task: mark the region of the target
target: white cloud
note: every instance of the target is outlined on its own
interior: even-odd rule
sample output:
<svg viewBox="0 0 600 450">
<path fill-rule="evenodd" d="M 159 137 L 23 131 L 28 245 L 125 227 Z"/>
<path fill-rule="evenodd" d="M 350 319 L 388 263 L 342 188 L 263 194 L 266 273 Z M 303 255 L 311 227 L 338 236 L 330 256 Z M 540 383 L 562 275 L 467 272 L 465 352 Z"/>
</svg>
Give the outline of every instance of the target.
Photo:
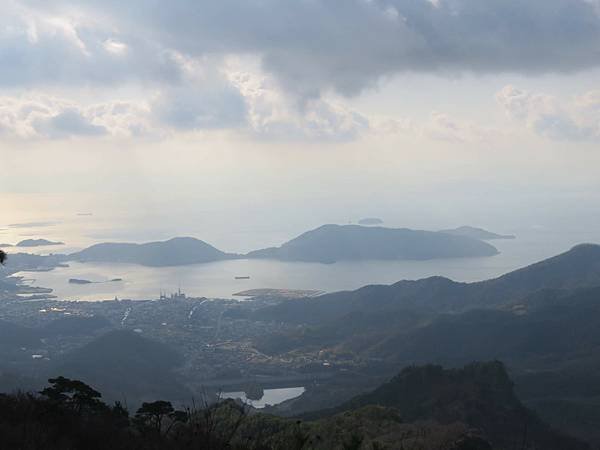
<svg viewBox="0 0 600 450">
<path fill-rule="evenodd" d="M 469 142 L 480 143 L 489 142 L 501 135 L 501 131 L 488 127 L 482 126 L 474 122 L 439 111 L 432 111 L 426 120 L 420 122 L 410 118 L 380 118 L 373 121 L 373 132 L 384 135 L 392 135 L 396 134 L 405 135 L 410 135 L 422 138 L 450 142 Z"/>
<path fill-rule="evenodd" d="M 498 102 L 510 117 L 525 124 L 530 129 L 538 135 L 554 140 L 587 141 L 595 142 L 600 141 L 600 91 L 591 91 L 577 98 L 573 102 L 564 103 L 552 95 L 533 93 L 515 88 L 514 86 L 508 85 L 495 95 Z"/>
<path fill-rule="evenodd" d="M 33 139 L 45 138 L 56 139 L 80 136 L 130 136 L 142 134 L 147 134 L 150 127 L 147 119 L 148 108 L 143 105 L 127 102 L 103 103 L 87 106 L 82 106 L 75 102 L 60 98 L 52 97 L 41 94 L 31 94 L 26 96 L 14 97 L 0 97 L 0 128 L 3 134 L 15 137 Z"/>
<path fill-rule="evenodd" d="M 242 65 L 238 59 L 228 61 L 228 77 L 244 97 L 247 107 L 248 126 L 252 133 L 263 138 L 276 139 L 299 139 L 350 140 L 355 138 L 369 129 L 369 120 L 363 115 L 344 106 L 339 102 L 321 97 L 308 98 L 301 101 L 293 97 L 287 96 L 278 83 L 273 78 L 261 71 L 257 64 L 245 60 Z M 254 70 L 243 70 L 249 68 Z"/>
<path fill-rule="evenodd" d="M 115 55 L 124 55 L 127 51 L 128 47 L 125 43 L 112 39 L 108 39 L 104 41 L 103 45 L 106 51 Z"/>
</svg>

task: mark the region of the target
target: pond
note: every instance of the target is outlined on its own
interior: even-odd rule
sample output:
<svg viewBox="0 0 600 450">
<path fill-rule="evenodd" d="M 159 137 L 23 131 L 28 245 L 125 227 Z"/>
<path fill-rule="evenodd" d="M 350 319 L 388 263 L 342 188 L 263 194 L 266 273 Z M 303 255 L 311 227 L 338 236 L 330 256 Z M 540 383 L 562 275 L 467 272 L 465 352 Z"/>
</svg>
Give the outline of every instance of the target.
<svg viewBox="0 0 600 450">
<path fill-rule="evenodd" d="M 235 392 L 226 392 L 222 393 L 222 398 L 227 399 L 240 399 L 241 401 L 258 409 L 263 408 L 268 405 L 276 405 L 288 400 L 299 397 L 301 395 L 305 392 L 305 387 L 292 387 L 290 388 L 266 389 L 265 388 L 263 397 L 259 400 L 251 400 L 247 398 L 245 392 L 241 391 Z"/>
</svg>

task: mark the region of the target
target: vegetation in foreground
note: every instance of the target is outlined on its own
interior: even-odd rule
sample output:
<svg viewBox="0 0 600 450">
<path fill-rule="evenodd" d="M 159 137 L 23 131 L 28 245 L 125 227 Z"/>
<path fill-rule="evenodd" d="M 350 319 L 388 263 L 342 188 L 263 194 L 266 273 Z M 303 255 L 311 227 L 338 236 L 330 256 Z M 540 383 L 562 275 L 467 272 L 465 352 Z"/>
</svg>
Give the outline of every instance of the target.
<svg viewBox="0 0 600 450">
<path fill-rule="evenodd" d="M 257 412 L 247 406 L 228 400 L 210 405 L 206 402 L 183 409 L 175 409 L 171 403 L 163 401 L 145 403 L 132 415 L 123 404 L 108 405 L 102 401 L 101 394 L 81 381 L 60 377 L 49 380 L 50 385 L 39 393 L 18 393 L 0 396 L 0 448 L 29 450 L 126 449 L 212 449 L 291 450 L 311 449 L 320 450 L 345 449 L 462 450 L 588 449 L 587 445 L 554 432 L 519 403 L 512 390 L 512 385 L 501 362 L 472 363 L 462 369 L 444 369 L 438 366 L 410 367 L 370 394 L 364 395 L 335 410 L 327 411 L 306 420 L 283 418 Z"/>
</svg>

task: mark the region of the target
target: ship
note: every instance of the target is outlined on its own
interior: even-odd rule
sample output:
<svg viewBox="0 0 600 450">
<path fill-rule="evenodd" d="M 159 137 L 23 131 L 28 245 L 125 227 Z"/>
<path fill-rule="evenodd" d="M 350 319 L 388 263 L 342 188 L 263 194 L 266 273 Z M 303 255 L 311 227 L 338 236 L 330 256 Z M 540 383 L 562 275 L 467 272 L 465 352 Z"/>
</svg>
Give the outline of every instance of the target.
<svg viewBox="0 0 600 450">
<path fill-rule="evenodd" d="M 243 280 L 250 279 L 250 276 L 235 276 L 235 279 L 238 280 Z"/>
</svg>

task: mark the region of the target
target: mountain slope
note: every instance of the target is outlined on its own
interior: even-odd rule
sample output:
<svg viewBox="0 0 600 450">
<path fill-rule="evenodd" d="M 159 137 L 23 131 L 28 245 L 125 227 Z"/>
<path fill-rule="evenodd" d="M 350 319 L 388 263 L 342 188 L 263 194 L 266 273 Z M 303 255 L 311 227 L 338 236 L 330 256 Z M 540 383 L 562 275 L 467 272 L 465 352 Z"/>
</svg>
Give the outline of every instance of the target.
<svg viewBox="0 0 600 450">
<path fill-rule="evenodd" d="M 367 227 L 355 225 L 325 225 L 305 233 L 279 247 L 259 250 L 248 253 L 248 258 L 266 258 L 296 261 L 331 263 L 342 260 L 367 260 L 371 259 L 388 260 L 423 260 L 443 258 L 490 256 L 499 253 L 494 247 L 484 242 L 471 238 L 427 231 L 403 229 L 394 229 L 379 227 Z"/>
<path fill-rule="evenodd" d="M 494 307 L 514 302 L 543 289 L 570 289 L 578 287 L 587 287 L 600 286 L 600 245 L 585 244 L 577 246 L 565 253 L 504 275 L 495 279 L 472 283 L 460 283 L 441 277 L 434 277 L 413 281 L 401 281 L 391 285 L 377 285 L 367 286 L 354 291 L 345 291 L 328 294 L 314 298 L 289 301 L 259 310 L 256 315 L 268 320 L 277 320 L 298 323 L 323 323 L 340 318 L 353 311 L 370 311 L 377 310 L 400 311 L 410 309 L 415 309 L 437 313 L 463 311 L 471 308 Z"/>
<path fill-rule="evenodd" d="M 180 237 L 166 241 L 141 244 L 123 243 L 103 243 L 94 245 L 79 252 L 69 255 L 68 259 L 83 262 L 119 262 L 139 264 L 149 266 L 172 266 L 208 262 L 232 258 L 236 256 L 225 253 L 198 239 L 187 237 Z"/>
<path fill-rule="evenodd" d="M 479 305 L 496 305 L 505 303 L 509 300 L 524 297 L 536 291 L 544 289 L 572 289 L 584 287 L 600 286 L 600 245 L 592 244 L 581 244 L 564 253 L 506 274 L 498 278 L 477 283 L 473 283 L 470 287 L 471 291 L 469 295 L 472 303 Z"/>
</svg>

